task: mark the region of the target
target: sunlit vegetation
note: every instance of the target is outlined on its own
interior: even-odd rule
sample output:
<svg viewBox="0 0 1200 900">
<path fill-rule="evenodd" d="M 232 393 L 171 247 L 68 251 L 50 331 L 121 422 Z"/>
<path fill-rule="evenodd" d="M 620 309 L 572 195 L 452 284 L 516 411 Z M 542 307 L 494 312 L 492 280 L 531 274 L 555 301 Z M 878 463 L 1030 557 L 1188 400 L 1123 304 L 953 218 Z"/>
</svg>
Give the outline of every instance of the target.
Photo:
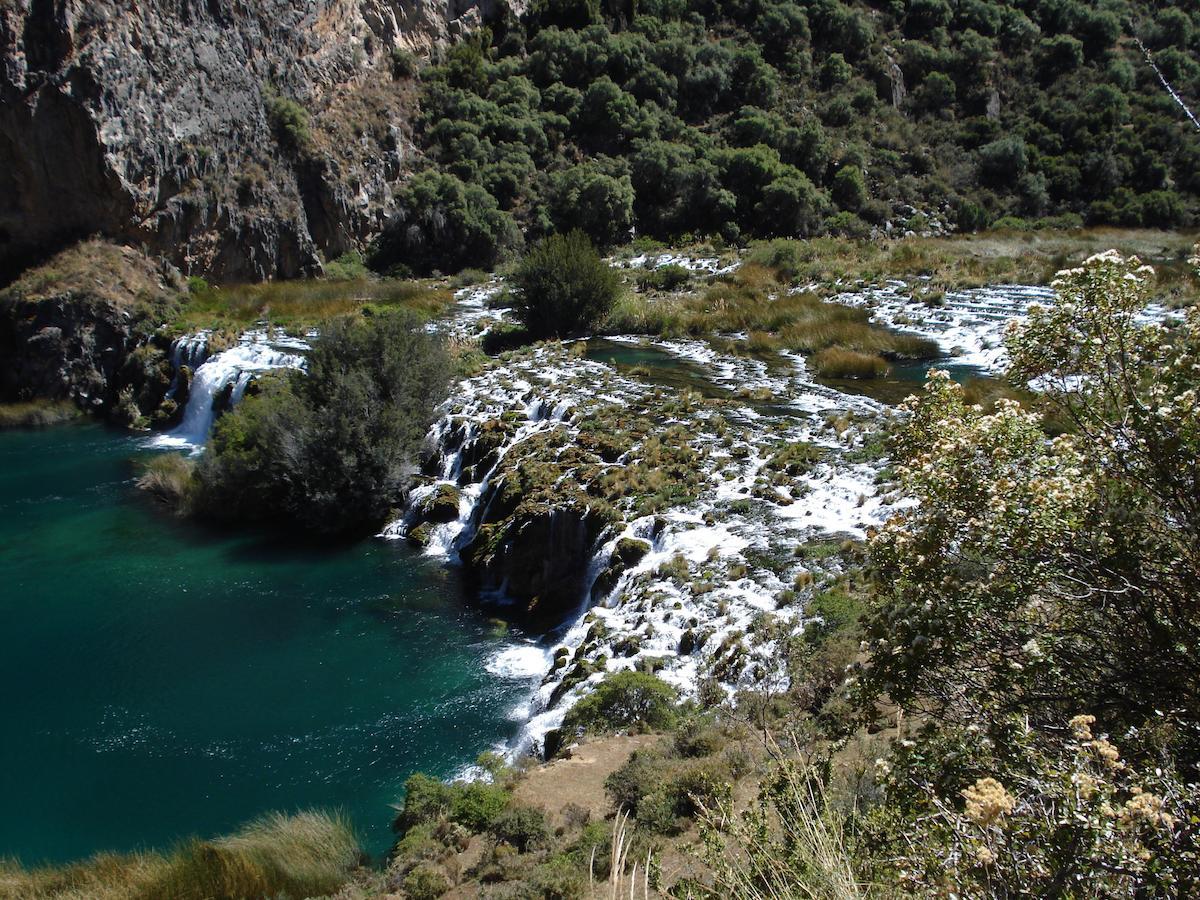
<svg viewBox="0 0 1200 900">
<path fill-rule="evenodd" d="M 306 372 L 290 371 L 260 380 L 260 389 L 217 422 L 189 493 L 198 512 L 212 518 L 287 524 L 327 534 L 375 526 L 400 502 L 414 472 L 417 453 L 450 382 L 452 363 L 440 341 L 422 330 L 413 315 L 397 312 L 384 315 L 330 319 L 321 326 L 321 338 L 308 355 Z M 154 480 L 149 486 L 174 492 L 180 472 L 147 473 Z"/>
<path fill-rule="evenodd" d="M 1186 98 L 1200 91 L 1200 68 L 1191 60 L 1198 30 L 1195 14 L 1148 2 L 1023 4 L 977 0 L 962 5 L 933 0 L 908 3 L 674 0 L 629 6 L 606 1 L 537 4 L 518 20 L 508 16 L 440 53 L 420 72 L 421 112 L 416 134 L 430 168 L 416 176 L 375 258 L 380 271 L 402 262 L 422 271 L 465 266 L 464 245 L 494 257 L 553 232 L 581 228 L 602 246 L 625 243 L 633 232 L 671 242 L 709 234 L 731 243 L 778 236 L 868 237 L 875 230 L 918 233 L 950 226 L 964 232 L 996 227 L 1031 236 L 1046 225 L 1062 229 L 1093 225 L 1175 227 L 1191 224 L 1197 209 L 1197 150 L 1182 112 L 1170 99 L 1132 37 L 1144 39 L 1158 68 Z"/>
<path fill-rule="evenodd" d="M 778 281 L 774 271 L 752 263 L 743 266 L 730 275 L 721 276 L 700 292 L 674 295 L 638 294 L 621 298 L 603 325 L 607 333 L 644 333 L 670 337 L 699 336 L 748 332 L 748 349 L 759 351 L 790 350 L 809 353 L 836 347 L 862 354 L 880 354 L 894 358 L 928 359 L 939 355 L 936 343 L 913 335 L 902 334 L 871 324 L 868 310 L 824 302 L 813 293 L 792 291 Z"/>
<path fill-rule="evenodd" d="M 205 328 L 241 329 L 263 322 L 290 330 L 303 331 L 327 319 L 363 311 L 381 312 L 405 310 L 423 319 L 433 318 L 445 312 L 453 302 L 453 293 L 441 283 L 363 277 L 351 259 L 334 266 L 334 275 L 346 274 L 351 277 L 215 286 L 200 278 L 191 278 L 186 304 L 172 325 L 181 332 Z"/>
<path fill-rule="evenodd" d="M 98 855 L 80 863 L 58 867 L 27 869 L 11 862 L 0 862 L 0 895 L 33 900 L 208 900 L 212 898 L 273 897 L 305 898 L 330 894 L 342 887 L 361 856 L 353 831 L 344 820 L 321 813 L 307 812 L 289 816 L 273 815 L 257 820 L 230 836 L 208 840 L 189 839 L 172 851 Z"/>
<path fill-rule="evenodd" d="M 819 376 L 836 379 L 842 378 L 865 379 L 880 377 L 889 371 L 888 362 L 878 355 L 831 347 L 815 352 L 808 360 L 809 365 Z"/>
</svg>

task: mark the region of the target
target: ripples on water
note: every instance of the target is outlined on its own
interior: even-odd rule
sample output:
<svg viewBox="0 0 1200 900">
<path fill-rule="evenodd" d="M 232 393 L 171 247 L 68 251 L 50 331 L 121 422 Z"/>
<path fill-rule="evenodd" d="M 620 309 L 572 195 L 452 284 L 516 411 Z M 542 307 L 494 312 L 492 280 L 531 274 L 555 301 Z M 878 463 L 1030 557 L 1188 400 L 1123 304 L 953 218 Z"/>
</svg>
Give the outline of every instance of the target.
<svg viewBox="0 0 1200 900">
<path fill-rule="evenodd" d="M 139 441 L 93 424 L 34 432 L 0 432 L 0 686 L 4 728 L 0 749 L 0 853 L 31 863 L 79 858 L 99 850 L 169 845 L 181 836 L 224 832 L 267 810 L 322 806 L 346 810 L 372 852 L 387 849 L 392 803 L 412 770 L 451 775 L 520 728 L 509 714 L 529 697 L 532 647 L 492 623 L 466 601 L 455 573 L 412 552 L 401 542 L 368 541 L 331 551 L 248 535 L 223 535 L 175 521 L 156 510 L 132 488 Z"/>
</svg>

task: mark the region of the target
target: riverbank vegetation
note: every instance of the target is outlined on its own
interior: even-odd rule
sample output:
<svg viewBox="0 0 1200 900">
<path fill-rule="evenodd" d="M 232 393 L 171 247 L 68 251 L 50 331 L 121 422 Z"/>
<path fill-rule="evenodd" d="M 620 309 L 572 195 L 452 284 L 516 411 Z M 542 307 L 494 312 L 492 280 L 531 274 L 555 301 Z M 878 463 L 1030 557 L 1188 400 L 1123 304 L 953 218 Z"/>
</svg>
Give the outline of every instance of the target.
<svg viewBox="0 0 1200 900">
<path fill-rule="evenodd" d="M 307 357 L 307 371 L 280 373 L 260 379 L 259 390 L 217 422 L 205 453 L 196 469 L 192 497 L 198 514 L 221 519 L 291 523 L 311 532 L 332 533 L 379 525 L 390 509 L 399 504 L 417 466 L 416 455 L 449 384 L 453 365 L 440 341 L 423 331 L 412 315 L 391 314 L 333 319 L 321 326 L 322 337 Z"/>
<path fill-rule="evenodd" d="M 858 353 L 883 354 L 892 358 L 929 359 L 940 354 L 937 345 L 930 340 L 872 325 L 869 310 L 824 302 L 812 292 L 789 290 L 779 271 L 749 262 L 730 273 L 715 277 L 710 284 L 698 292 L 666 295 L 654 293 L 629 294 L 620 299 L 602 325 L 604 334 L 650 334 L 665 337 L 704 337 L 746 332 L 749 349 L 761 351 L 789 350 L 808 353 L 834 348 Z"/>
<path fill-rule="evenodd" d="M 407 265 L 419 274 L 492 262 L 551 232 L 581 228 L 604 247 L 625 243 L 633 233 L 668 241 L 711 234 L 731 243 L 778 236 L 901 234 L 1000 227 L 1032 232 L 1041 224 L 1177 227 L 1192 223 L 1199 203 L 1195 141 L 1188 141 L 1185 114 L 1162 87 L 1159 72 L 1186 98 L 1200 94 L 1200 71 L 1188 55 L 1199 29 L 1194 14 L 1148 2 L 1025 4 L 981 0 L 968 4 L 763 0 L 729 5 L 693 0 L 628 5 L 605 3 L 547 3 L 474 34 L 447 49 L 419 72 L 421 112 L 416 133 L 428 168 L 413 177 L 370 260 L 380 272 Z"/>
<path fill-rule="evenodd" d="M 19 428 L 40 428 L 60 424 L 80 417 L 82 413 L 76 405 L 68 401 L 38 400 L 13 403 L 0 403 L 0 430 Z"/>
<path fill-rule="evenodd" d="M 191 839 L 166 853 L 101 854 L 89 860 L 68 866 L 28 869 L 0 860 L 0 896 L 34 900 L 206 900 L 217 898 L 274 897 L 306 898 L 332 894 L 345 884 L 360 858 L 357 842 L 349 825 L 343 819 L 316 812 L 305 812 L 290 816 L 272 815 L 253 822 L 231 836 L 209 840 Z"/>
<path fill-rule="evenodd" d="M 190 279 L 186 301 L 180 313 L 171 323 L 174 331 L 185 332 L 206 329 L 241 331 L 263 323 L 301 334 L 329 319 L 368 310 L 373 313 L 403 310 L 423 320 L 431 319 L 445 313 L 453 302 L 453 294 L 444 284 L 428 281 L 375 278 L 356 267 L 346 266 L 345 271 L 350 277 L 329 277 L 321 279 L 218 286 L 199 278 Z"/>
</svg>

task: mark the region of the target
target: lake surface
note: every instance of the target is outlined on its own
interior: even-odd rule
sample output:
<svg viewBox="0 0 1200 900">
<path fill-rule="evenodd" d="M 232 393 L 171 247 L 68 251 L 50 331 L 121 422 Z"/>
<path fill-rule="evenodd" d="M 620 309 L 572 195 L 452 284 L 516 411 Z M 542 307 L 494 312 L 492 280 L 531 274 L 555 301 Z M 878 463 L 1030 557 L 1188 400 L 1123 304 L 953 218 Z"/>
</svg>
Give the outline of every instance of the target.
<svg viewBox="0 0 1200 900">
<path fill-rule="evenodd" d="M 422 558 L 401 542 L 370 540 L 337 549 L 247 534 L 226 535 L 176 521 L 134 490 L 134 458 L 145 455 L 136 439 L 90 423 L 34 432 L 0 432 L 0 798 L 0 857 L 15 856 L 27 864 L 80 858 L 96 851 L 168 846 L 182 836 L 226 833 L 264 811 L 339 807 L 352 818 L 367 850 L 378 854 L 390 844 L 391 803 L 399 798 L 402 781 L 415 769 L 447 777 L 517 731 L 511 712 L 528 698 L 532 683 L 488 674 L 487 663 L 520 639 L 470 604 L 454 571 Z"/>
</svg>

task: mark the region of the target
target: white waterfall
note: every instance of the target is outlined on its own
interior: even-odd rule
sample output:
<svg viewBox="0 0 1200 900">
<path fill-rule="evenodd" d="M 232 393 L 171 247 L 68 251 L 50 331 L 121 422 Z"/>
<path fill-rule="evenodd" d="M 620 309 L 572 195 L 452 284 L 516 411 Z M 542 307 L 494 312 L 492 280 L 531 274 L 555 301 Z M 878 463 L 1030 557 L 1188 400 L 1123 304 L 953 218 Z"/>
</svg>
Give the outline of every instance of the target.
<svg viewBox="0 0 1200 900">
<path fill-rule="evenodd" d="M 250 381 L 259 373 L 285 368 L 304 368 L 304 356 L 284 351 L 260 333 L 247 333 L 236 346 L 207 358 L 194 370 L 188 401 L 181 424 L 170 432 L 152 439 L 149 445 L 159 447 L 192 448 L 196 453 L 202 448 L 215 417 L 214 403 L 226 388 L 231 388 L 230 405 L 235 405 L 241 400 Z M 172 354 L 178 365 L 197 359 L 197 341 L 201 334 L 178 340 Z M 207 343 L 207 335 L 203 335 L 204 341 L 198 345 L 202 352 Z M 299 342 L 291 341 L 287 346 L 300 349 Z"/>
<path fill-rule="evenodd" d="M 170 399 L 174 397 L 178 389 L 181 368 L 186 365 L 193 374 L 203 363 L 207 356 L 207 345 L 210 333 L 207 329 L 196 333 L 183 336 L 173 343 L 171 356 L 173 368 L 175 373 L 174 378 L 166 396 Z"/>
</svg>

